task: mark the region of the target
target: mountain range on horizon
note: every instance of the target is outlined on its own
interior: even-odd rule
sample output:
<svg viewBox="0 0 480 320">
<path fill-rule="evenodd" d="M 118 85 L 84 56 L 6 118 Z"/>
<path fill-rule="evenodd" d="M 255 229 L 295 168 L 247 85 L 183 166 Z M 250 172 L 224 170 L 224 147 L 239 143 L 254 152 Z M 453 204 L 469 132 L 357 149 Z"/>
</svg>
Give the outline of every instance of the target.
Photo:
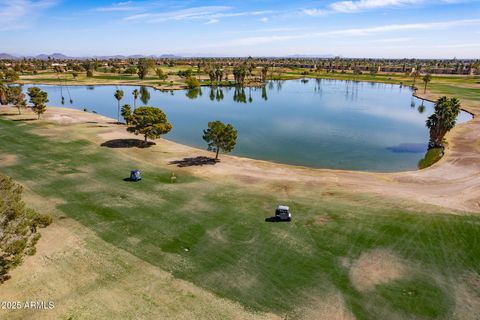
<svg viewBox="0 0 480 320">
<path fill-rule="evenodd" d="M 60 53 L 45 54 L 31 55 L 25 55 L 4 53 L 0 53 L 0 60 L 8 60 L 31 59 L 48 60 L 49 57 L 56 60 L 71 60 L 94 59 L 106 60 L 107 59 L 127 59 L 150 58 L 186 58 L 197 57 L 212 58 L 216 57 L 223 58 L 228 57 L 224 55 L 206 54 L 179 54 L 145 55 L 138 54 L 132 55 L 114 55 L 92 56 L 75 56 L 77 57 L 70 56 Z M 336 56 L 329 54 L 317 55 L 313 55 L 295 54 L 293 55 L 287 55 L 282 58 L 332 58 Z"/>
<path fill-rule="evenodd" d="M 30 59 L 48 60 L 49 57 L 56 60 L 66 60 L 89 59 L 112 59 L 145 58 L 179 58 L 180 56 L 175 55 L 171 54 L 153 55 L 128 55 L 94 56 L 79 56 L 75 57 L 66 55 L 61 53 L 44 54 L 32 55 L 21 55 L 5 53 L 0 53 L 0 60 L 7 60 Z"/>
</svg>

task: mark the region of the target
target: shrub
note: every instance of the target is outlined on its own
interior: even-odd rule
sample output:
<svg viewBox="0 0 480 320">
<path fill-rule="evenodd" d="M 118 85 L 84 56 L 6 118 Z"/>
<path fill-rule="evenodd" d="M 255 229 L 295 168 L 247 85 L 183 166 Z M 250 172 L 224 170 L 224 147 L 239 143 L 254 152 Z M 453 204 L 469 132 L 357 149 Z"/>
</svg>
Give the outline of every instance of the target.
<svg viewBox="0 0 480 320">
<path fill-rule="evenodd" d="M 38 227 L 43 228 L 50 224 L 52 220 L 50 216 L 40 214 L 34 210 L 27 208 L 25 204 L 22 200 L 22 195 L 23 189 L 10 178 L 0 174 L 0 273 L 0 284 L 11 277 L 8 274 L 9 270 L 21 264 L 25 255 L 34 255 L 36 251 L 35 246 L 40 238 L 40 235 L 37 230 Z"/>
<path fill-rule="evenodd" d="M 426 153 L 424 157 L 424 158 L 419 161 L 418 166 L 419 169 L 423 169 L 429 167 L 440 160 L 442 158 L 443 154 L 443 148 L 430 148 Z"/>
<path fill-rule="evenodd" d="M 192 77 L 188 77 L 185 81 L 186 84 L 189 89 L 192 89 L 200 87 L 200 83 L 196 78 Z"/>
</svg>

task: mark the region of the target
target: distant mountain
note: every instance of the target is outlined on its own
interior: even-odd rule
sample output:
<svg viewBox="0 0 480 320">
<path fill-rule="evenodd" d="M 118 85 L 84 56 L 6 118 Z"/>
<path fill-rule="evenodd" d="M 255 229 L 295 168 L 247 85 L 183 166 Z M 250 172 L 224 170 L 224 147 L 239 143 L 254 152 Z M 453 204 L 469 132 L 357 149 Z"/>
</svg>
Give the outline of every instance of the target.
<svg viewBox="0 0 480 320">
<path fill-rule="evenodd" d="M 0 60 L 11 60 L 27 58 L 27 59 L 31 59 L 48 60 L 49 57 L 56 60 L 71 60 L 76 59 L 80 60 L 91 59 L 105 60 L 112 59 L 128 59 L 151 58 L 181 58 L 181 56 L 176 55 L 172 54 L 152 55 L 142 55 L 138 54 L 134 55 L 116 55 L 94 56 L 74 57 L 68 56 L 61 53 L 44 54 L 40 54 L 35 56 L 14 55 L 6 53 L 0 53 Z"/>
<path fill-rule="evenodd" d="M 9 60 L 18 59 L 17 57 L 6 53 L 0 53 L 0 60 Z"/>
<path fill-rule="evenodd" d="M 330 54 L 316 55 L 315 54 L 311 55 L 297 54 L 293 54 L 295 55 L 288 55 L 284 57 L 289 58 L 295 58 L 299 59 L 308 58 L 335 58 L 335 55 Z"/>
<path fill-rule="evenodd" d="M 77 60 L 96 59 L 100 60 L 119 59 L 119 60 L 126 59 L 130 59 L 149 58 L 156 59 L 160 58 L 167 59 L 190 58 L 202 57 L 205 58 L 220 58 L 229 57 L 225 55 L 211 53 L 185 54 L 179 54 L 143 55 L 139 54 L 131 55 L 112 55 L 94 56 L 72 57 L 61 53 L 41 54 L 34 56 L 26 56 L 14 54 L 0 53 L 0 60 L 11 60 L 27 58 L 28 59 L 48 60 L 49 57 L 56 60 Z M 279 56 L 271 56 L 277 58 L 295 58 L 299 59 L 312 58 L 334 58 L 335 56 L 330 54 L 316 55 L 311 55 L 293 54 L 295 55 Z"/>
<path fill-rule="evenodd" d="M 159 56 L 159 58 L 180 58 L 182 57 L 177 55 L 171 54 L 161 54 L 163 55 Z"/>
<path fill-rule="evenodd" d="M 53 53 L 51 54 L 40 54 L 36 56 L 33 57 L 33 58 L 41 60 L 48 60 L 49 56 L 52 59 L 60 60 L 64 60 L 75 59 L 77 58 L 67 56 L 61 53 Z"/>
</svg>

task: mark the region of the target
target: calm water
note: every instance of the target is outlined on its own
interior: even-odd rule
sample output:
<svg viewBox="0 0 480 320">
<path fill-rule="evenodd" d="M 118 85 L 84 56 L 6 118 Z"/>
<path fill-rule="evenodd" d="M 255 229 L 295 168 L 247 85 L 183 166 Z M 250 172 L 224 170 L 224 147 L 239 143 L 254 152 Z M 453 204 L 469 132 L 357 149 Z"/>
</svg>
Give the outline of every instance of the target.
<svg viewBox="0 0 480 320">
<path fill-rule="evenodd" d="M 202 131 L 210 120 L 220 120 L 233 125 L 239 132 L 237 146 L 233 154 L 248 157 L 304 166 L 387 172 L 416 169 L 418 161 L 423 157 L 428 140 L 428 131 L 425 126 L 425 120 L 433 111 L 433 104 L 412 97 L 411 89 L 396 85 L 345 81 L 309 79 L 267 83 L 267 87 L 249 89 L 221 88 L 217 89 L 203 88 L 199 91 L 183 91 L 163 92 L 148 88 L 136 87 L 142 90 L 142 99 L 137 100 L 137 106 L 148 104 L 163 109 L 174 128 L 165 138 L 184 144 L 205 149 L 206 145 L 202 138 Z M 41 89 L 49 93 L 49 105 L 62 106 L 61 99 L 63 94 L 65 107 L 80 109 L 84 108 L 117 119 L 117 103 L 113 96 L 117 86 L 57 86 L 41 85 Z M 128 103 L 133 107 L 132 86 L 118 86 L 126 93 L 121 105 Z M 459 115 L 459 123 L 472 118 L 466 112 Z"/>
</svg>

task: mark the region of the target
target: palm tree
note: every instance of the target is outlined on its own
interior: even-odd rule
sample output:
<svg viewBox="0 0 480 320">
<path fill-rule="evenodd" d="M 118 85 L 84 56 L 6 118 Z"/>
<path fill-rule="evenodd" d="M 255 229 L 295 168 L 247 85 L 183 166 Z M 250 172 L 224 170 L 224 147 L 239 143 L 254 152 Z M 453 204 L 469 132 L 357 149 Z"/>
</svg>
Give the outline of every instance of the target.
<svg viewBox="0 0 480 320">
<path fill-rule="evenodd" d="M 427 86 L 429 82 L 430 82 L 432 77 L 431 76 L 430 74 L 426 74 L 422 79 L 425 84 L 424 91 L 425 94 L 426 92 Z"/>
<path fill-rule="evenodd" d="M 8 88 L 2 83 L 0 83 L 0 105 L 3 104 L 7 104 L 7 94 Z"/>
<path fill-rule="evenodd" d="M 426 125 L 430 130 L 430 136 L 429 149 L 439 147 L 443 147 L 443 139 L 446 133 L 452 129 L 456 124 L 456 119 L 461 109 L 460 101 L 456 98 L 448 98 L 445 96 L 439 98 L 435 104 L 435 113 L 430 116 L 426 121 Z"/>
<path fill-rule="evenodd" d="M 416 81 L 419 76 L 420 74 L 421 73 L 417 70 L 415 70 L 412 74 L 413 79 L 413 83 L 412 87 L 414 88 L 415 91 Z"/>
<path fill-rule="evenodd" d="M 118 123 L 120 123 L 120 103 L 124 95 L 124 94 L 123 90 L 117 89 L 115 92 L 114 96 L 116 99 L 118 104 L 118 108 L 117 117 Z"/>
<path fill-rule="evenodd" d="M 140 94 L 139 90 L 138 89 L 134 89 L 132 93 L 134 98 L 134 111 L 136 108 L 136 101 Z"/>
</svg>

